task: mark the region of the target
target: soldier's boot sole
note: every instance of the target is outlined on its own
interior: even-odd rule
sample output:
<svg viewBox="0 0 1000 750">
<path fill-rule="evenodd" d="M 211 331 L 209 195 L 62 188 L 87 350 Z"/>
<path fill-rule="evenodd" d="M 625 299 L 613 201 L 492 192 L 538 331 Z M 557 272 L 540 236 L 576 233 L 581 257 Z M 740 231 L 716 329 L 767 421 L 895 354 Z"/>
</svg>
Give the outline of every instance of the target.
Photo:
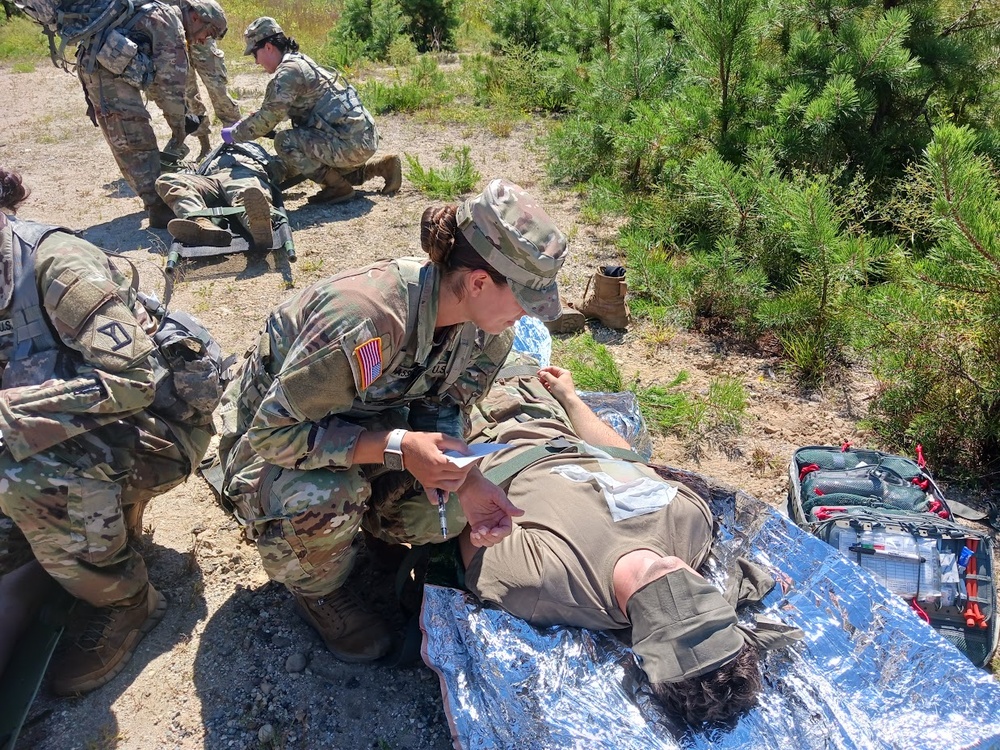
<svg viewBox="0 0 1000 750">
<path fill-rule="evenodd" d="M 555 320 L 543 323 L 551 334 L 563 334 L 579 332 L 585 327 L 586 317 L 583 313 L 572 307 L 563 307 L 560 316 Z"/>
<path fill-rule="evenodd" d="M 183 244 L 193 246 L 227 247 L 231 244 L 232 237 L 229 233 L 222 229 L 213 225 L 209 228 L 192 219 L 173 219 L 166 225 L 170 235 Z"/>
<path fill-rule="evenodd" d="M 52 691 L 57 695 L 67 696 L 85 693 L 102 686 L 116 677 L 125 667 L 131 659 L 139 643 L 162 619 L 167 609 L 167 600 L 149 583 L 146 593 L 145 609 L 147 613 L 143 619 L 135 618 L 136 622 L 127 624 L 122 628 L 121 641 L 113 650 L 105 650 L 102 654 L 102 644 L 97 644 L 94 648 L 88 649 L 89 664 L 78 660 L 77 669 L 59 669 L 62 665 L 56 663 L 51 684 Z"/>
<path fill-rule="evenodd" d="M 249 187 L 243 193 L 243 204 L 246 220 L 255 248 L 259 250 L 266 250 L 271 248 L 273 244 L 273 238 L 270 211 L 270 205 L 265 194 L 259 187 Z"/>
<path fill-rule="evenodd" d="M 323 188 L 315 194 L 307 198 L 308 204 L 323 204 L 332 205 L 347 202 L 353 200 L 356 196 L 356 191 L 347 183 L 347 190 L 339 186 L 327 186 Z"/>
</svg>

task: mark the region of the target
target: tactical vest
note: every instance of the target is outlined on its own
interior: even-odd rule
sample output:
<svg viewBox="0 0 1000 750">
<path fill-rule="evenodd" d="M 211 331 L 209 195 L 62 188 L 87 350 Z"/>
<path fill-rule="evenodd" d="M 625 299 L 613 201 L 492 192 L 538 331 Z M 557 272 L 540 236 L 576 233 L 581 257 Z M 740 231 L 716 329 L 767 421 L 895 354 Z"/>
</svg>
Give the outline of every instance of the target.
<svg viewBox="0 0 1000 750">
<path fill-rule="evenodd" d="M 70 229 L 22 221 L 9 217 L 8 221 L 12 231 L 13 290 L 9 308 L 12 325 L 10 354 L 2 377 L 3 389 L 39 384 L 53 378 L 71 379 L 76 371 L 73 354 L 65 347 L 57 343 L 56 336 L 40 303 L 35 276 L 35 257 L 37 248 L 46 237 L 60 231 L 72 234 Z"/>
<path fill-rule="evenodd" d="M 211 427 L 212 416 L 224 389 L 224 374 L 230 363 L 224 359 L 220 346 L 197 320 L 182 312 L 167 311 L 155 298 L 138 291 L 138 273 L 133 265 L 133 277 L 128 303 L 134 311 L 139 304 L 160 324 L 152 337 L 156 347 L 149 357 L 154 372 L 155 394 L 151 410 L 173 421 Z M 76 377 L 82 358 L 59 341 L 40 302 L 35 274 L 36 251 L 43 240 L 55 232 L 75 233 L 65 228 L 12 219 L 13 293 L 9 309 L 13 326 L 11 353 L 2 376 L 2 388 L 37 385 L 51 379 L 69 380 Z M 122 256 L 104 251 L 106 255 L 130 262 Z"/>
<path fill-rule="evenodd" d="M 374 120 L 362 104 L 354 86 L 346 81 L 339 71 L 332 73 L 314 62 L 311 58 L 300 53 L 290 53 L 307 64 L 323 83 L 329 96 L 328 108 L 324 108 L 322 100 L 318 102 L 309 119 L 317 122 L 306 122 L 306 126 L 315 126 L 321 123 L 333 129 L 337 129 L 340 120 L 349 117 L 362 117 L 370 127 L 374 127 Z"/>
</svg>

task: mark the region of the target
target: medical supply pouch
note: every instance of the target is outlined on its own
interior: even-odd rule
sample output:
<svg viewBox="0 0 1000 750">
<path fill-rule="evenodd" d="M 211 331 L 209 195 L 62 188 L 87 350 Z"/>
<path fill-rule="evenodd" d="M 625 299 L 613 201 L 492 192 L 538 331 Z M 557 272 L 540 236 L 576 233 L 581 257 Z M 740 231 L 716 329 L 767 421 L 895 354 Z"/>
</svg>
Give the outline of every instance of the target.
<svg viewBox="0 0 1000 750">
<path fill-rule="evenodd" d="M 139 52 L 139 48 L 136 43 L 113 28 L 107 35 L 103 44 L 97 53 L 97 60 L 104 68 L 113 73 L 119 75 L 123 73 L 128 65 Z"/>
<path fill-rule="evenodd" d="M 788 514 L 796 522 L 864 568 L 892 592 L 908 601 L 915 613 L 942 634 L 979 667 L 987 665 L 1000 637 L 996 614 L 996 590 L 993 580 L 993 551 L 989 535 L 956 523 L 946 500 L 925 468 L 908 458 L 871 450 L 809 445 L 796 451 L 789 467 Z"/>
</svg>

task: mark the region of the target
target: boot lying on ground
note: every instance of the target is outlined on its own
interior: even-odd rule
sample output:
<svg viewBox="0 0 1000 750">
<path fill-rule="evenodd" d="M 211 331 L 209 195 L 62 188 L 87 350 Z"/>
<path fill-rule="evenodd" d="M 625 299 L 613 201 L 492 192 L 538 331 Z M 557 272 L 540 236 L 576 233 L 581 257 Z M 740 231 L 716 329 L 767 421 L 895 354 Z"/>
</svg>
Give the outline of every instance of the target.
<svg viewBox="0 0 1000 750">
<path fill-rule="evenodd" d="M 217 226 L 206 217 L 197 217 L 192 219 L 173 219 L 167 224 L 167 228 L 172 237 L 186 245 L 196 246 L 228 247 L 231 243 L 232 236 L 226 231 Z"/>
<path fill-rule="evenodd" d="M 98 688 L 111 680 L 124 669 L 142 638 L 162 619 L 167 607 L 166 599 L 150 584 L 143 592 L 135 597 L 139 602 L 125 607 L 84 608 L 87 620 L 72 625 L 74 636 L 69 644 L 60 647 L 54 659 L 51 671 L 51 686 L 54 693 L 64 696 L 82 693 Z"/>
<path fill-rule="evenodd" d="M 337 204 L 352 200 L 356 194 L 351 184 L 340 172 L 333 168 L 328 168 L 322 176 L 321 182 L 324 186 L 320 191 L 307 199 L 309 204 Z"/>
<path fill-rule="evenodd" d="M 630 321 L 630 315 L 626 301 L 627 285 L 624 279 L 625 269 L 620 266 L 603 266 L 588 280 L 583 302 L 576 308 L 588 318 L 596 318 L 604 325 L 610 328 L 625 329 Z"/>
<path fill-rule="evenodd" d="M 586 316 L 578 310 L 570 306 L 562 307 L 560 315 L 558 318 L 552 321 L 545 321 L 544 324 L 551 334 L 563 334 L 579 332 L 585 327 Z"/>
<path fill-rule="evenodd" d="M 262 250 L 270 249 L 273 243 L 273 237 L 269 202 L 264 192 L 259 187 L 248 187 L 242 195 L 246 223 L 252 237 L 255 249 Z"/>
<path fill-rule="evenodd" d="M 351 592 L 340 588 L 321 598 L 316 599 L 294 594 L 296 609 L 300 616 L 317 631 L 332 654 L 343 662 L 358 663 L 374 661 L 388 653 L 392 641 L 390 632 L 382 619 L 373 613 L 369 612 Z"/>
</svg>

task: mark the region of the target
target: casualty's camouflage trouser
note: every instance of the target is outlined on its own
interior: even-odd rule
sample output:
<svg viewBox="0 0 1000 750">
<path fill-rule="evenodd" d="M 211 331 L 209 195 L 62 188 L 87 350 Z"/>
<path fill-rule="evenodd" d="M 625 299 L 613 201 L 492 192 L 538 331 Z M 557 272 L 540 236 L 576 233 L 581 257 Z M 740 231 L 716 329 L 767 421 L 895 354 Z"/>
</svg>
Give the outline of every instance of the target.
<svg viewBox="0 0 1000 750">
<path fill-rule="evenodd" d="M 363 165 L 377 151 L 378 137 L 375 125 L 363 120 L 338 128 L 318 128 L 296 127 L 278 132 L 274 140 L 275 151 L 290 177 L 300 174 L 320 183 L 327 168 L 332 167 L 342 173 L 347 173 Z"/>
<path fill-rule="evenodd" d="M 208 207 L 235 206 L 242 205 L 244 191 L 249 187 L 259 187 L 271 203 L 270 183 L 265 177 L 242 165 L 237 165 L 229 169 L 221 169 L 210 175 L 200 175 L 188 173 L 166 173 L 159 178 L 156 184 L 157 192 L 178 218 L 185 218 Z M 236 216 L 249 232 L 244 214 Z"/>
<path fill-rule="evenodd" d="M 80 47 L 78 51 L 77 72 L 93 110 L 95 119 L 107 141 L 125 180 L 148 207 L 158 202 L 154 184 L 160 172 L 160 158 L 156 139 L 141 91 L 104 68 L 94 60 L 95 50 Z M 146 90 L 149 97 L 160 107 L 171 131 L 171 138 L 180 143 L 184 138 L 184 89 L 187 72 L 186 41 L 179 14 L 168 6 L 155 6 L 150 10 L 141 12 L 129 32 L 149 38 L 154 72 L 154 78 Z"/>
<path fill-rule="evenodd" d="M 141 535 L 142 514 L 150 499 L 182 483 L 189 474 L 189 461 L 178 446 L 165 422 L 146 412 L 78 436 L 18 463 L 7 450 L 0 450 L 0 510 L 15 523 L 24 538 L 0 523 L 0 550 L 12 559 L 23 560 L 22 550 L 8 548 L 27 541 L 36 560 L 70 593 L 96 607 L 109 606 L 132 597 L 143 590 L 148 581 L 145 563 L 131 543 Z"/>
<path fill-rule="evenodd" d="M 216 117 L 226 126 L 232 125 L 240 119 L 240 112 L 238 104 L 228 93 L 228 76 L 223 52 L 216 45 L 215 40 L 211 39 L 206 44 L 193 44 L 188 47 L 189 66 L 186 84 L 186 95 L 189 113 L 202 116 L 207 114 L 207 109 L 200 95 L 198 84 L 199 76 L 205 86 Z M 207 134 L 209 130 L 208 117 L 195 134 Z"/>
<path fill-rule="evenodd" d="M 225 500 L 232 504 L 248 538 L 255 541 L 267 575 L 300 595 L 321 597 L 342 586 L 351 571 L 355 555 L 352 543 L 360 528 L 389 543 L 423 544 L 442 541 L 437 506 L 430 503 L 423 492 L 412 493 L 412 478 L 407 472 L 388 472 L 380 465 L 355 467 L 345 470 L 295 470 L 268 464 L 254 454 L 245 434 L 231 450 L 225 486 Z M 467 523 L 456 496 L 452 494 L 446 505 L 450 538 L 458 535 Z"/>
</svg>

